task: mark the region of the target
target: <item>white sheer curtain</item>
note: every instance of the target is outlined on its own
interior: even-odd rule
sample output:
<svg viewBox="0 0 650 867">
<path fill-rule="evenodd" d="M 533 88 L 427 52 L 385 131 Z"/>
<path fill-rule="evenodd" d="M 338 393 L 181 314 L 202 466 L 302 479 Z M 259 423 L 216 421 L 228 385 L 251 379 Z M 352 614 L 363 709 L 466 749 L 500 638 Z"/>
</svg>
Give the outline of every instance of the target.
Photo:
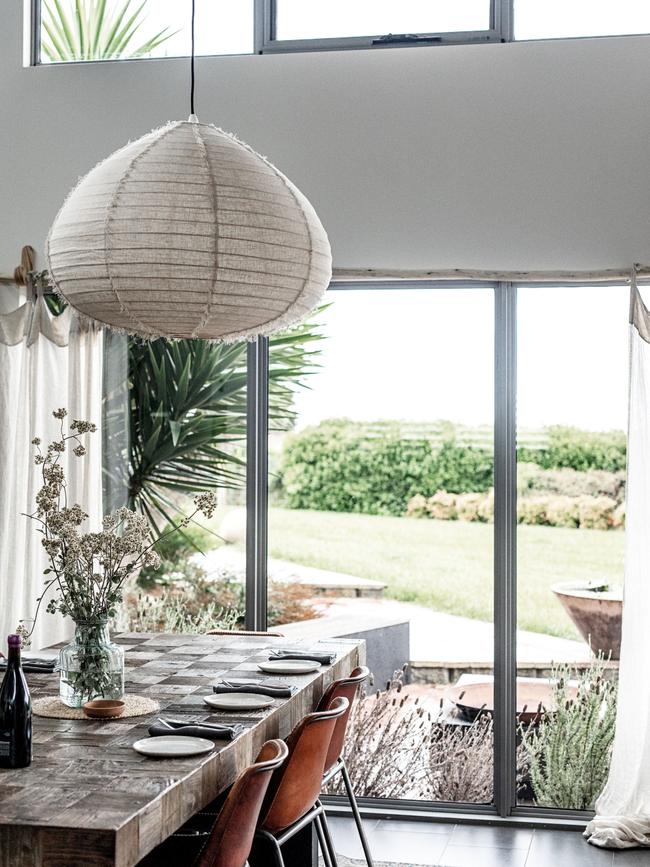
<svg viewBox="0 0 650 867">
<path fill-rule="evenodd" d="M 72 459 L 67 467 L 70 498 L 90 513 L 89 525 L 97 527 L 102 517 L 102 465 L 101 412 L 102 384 L 102 333 L 94 328 L 80 327 L 69 309 L 57 317 L 51 314 L 44 299 L 40 295 L 35 302 L 28 301 L 9 313 L 0 314 L 0 643 L 21 619 L 33 616 L 37 598 L 42 592 L 46 562 L 35 523 L 22 515 L 33 511 L 35 494 L 40 486 L 38 468 L 34 465 L 32 439 L 39 435 L 45 444 L 57 436 L 57 423 L 50 413 L 58 407 L 67 407 L 70 417 L 90 420 L 97 424 L 98 432 L 87 437 L 88 455 L 82 459 Z M 47 615 L 42 607 L 33 638 L 33 647 L 37 649 L 67 638 L 72 627 L 59 616 Z"/>
<path fill-rule="evenodd" d="M 619 695 L 615 736 L 611 768 L 606 786 L 596 804 L 596 816 L 584 831 L 590 843 L 600 847 L 625 848 L 650 845 L 650 502 L 650 313 L 643 303 L 633 278 L 631 290 L 630 321 L 630 390 L 626 524 L 626 557 L 622 637 L 619 677 Z"/>
</svg>

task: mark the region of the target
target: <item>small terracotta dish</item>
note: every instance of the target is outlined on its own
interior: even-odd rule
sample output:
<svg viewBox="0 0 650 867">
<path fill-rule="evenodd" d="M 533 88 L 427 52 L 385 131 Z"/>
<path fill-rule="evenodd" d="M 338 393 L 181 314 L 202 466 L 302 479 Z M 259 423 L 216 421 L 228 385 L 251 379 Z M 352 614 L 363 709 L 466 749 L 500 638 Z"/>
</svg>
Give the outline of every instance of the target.
<svg viewBox="0 0 650 867">
<path fill-rule="evenodd" d="M 100 719 L 105 718 L 114 718 L 122 715 L 125 708 L 125 702 L 122 700 L 110 700 L 100 699 L 86 702 L 83 706 L 84 715 L 90 718 Z"/>
</svg>

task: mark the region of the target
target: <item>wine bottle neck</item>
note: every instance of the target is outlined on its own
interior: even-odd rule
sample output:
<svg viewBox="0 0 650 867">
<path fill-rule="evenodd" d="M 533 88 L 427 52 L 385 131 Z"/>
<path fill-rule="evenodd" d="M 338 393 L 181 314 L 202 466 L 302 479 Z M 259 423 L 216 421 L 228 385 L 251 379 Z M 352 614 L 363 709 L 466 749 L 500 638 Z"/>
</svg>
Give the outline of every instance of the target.
<svg viewBox="0 0 650 867">
<path fill-rule="evenodd" d="M 9 646 L 7 659 L 8 661 L 8 665 L 12 665 L 18 668 L 21 664 L 21 648 L 19 647 Z"/>
</svg>

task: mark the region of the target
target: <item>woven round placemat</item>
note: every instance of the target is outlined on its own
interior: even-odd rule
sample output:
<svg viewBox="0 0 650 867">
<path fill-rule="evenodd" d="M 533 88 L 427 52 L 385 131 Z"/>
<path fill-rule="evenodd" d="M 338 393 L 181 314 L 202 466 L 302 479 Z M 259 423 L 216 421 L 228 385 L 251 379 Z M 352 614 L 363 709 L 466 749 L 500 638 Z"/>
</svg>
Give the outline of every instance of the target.
<svg viewBox="0 0 650 867">
<path fill-rule="evenodd" d="M 88 719 L 81 708 L 71 708 L 64 704 L 58 696 L 46 696 L 33 700 L 32 709 L 34 715 L 42 717 L 62 719 Z M 133 717 L 155 713 L 160 709 L 159 703 L 149 697 L 128 694 L 123 697 L 125 704 L 124 712 L 118 717 L 108 717 L 103 719 L 112 719 Z"/>
</svg>

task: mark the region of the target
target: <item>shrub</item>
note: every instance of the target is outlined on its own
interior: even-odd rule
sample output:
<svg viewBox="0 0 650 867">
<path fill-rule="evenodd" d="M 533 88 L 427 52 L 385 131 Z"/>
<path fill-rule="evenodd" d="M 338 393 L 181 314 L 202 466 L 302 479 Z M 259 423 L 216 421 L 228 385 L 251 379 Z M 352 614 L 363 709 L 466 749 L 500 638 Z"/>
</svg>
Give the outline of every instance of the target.
<svg viewBox="0 0 650 867">
<path fill-rule="evenodd" d="M 456 500 L 457 496 L 444 491 L 440 491 L 426 500 L 426 510 L 431 518 L 444 520 L 455 520 L 457 517 Z"/>
<path fill-rule="evenodd" d="M 468 521 L 478 521 L 482 520 L 481 515 L 482 511 L 481 506 L 484 498 L 484 494 L 472 493 L 465 493 L 458 496 L 456 502 L 457 515 L 459 520 Z"/>
<path fill-rule="evenodd" d="M 546 509 L 546 513 L 549 525 L 559 527 L 576 528 L 580 526 L 580 511 L 578 501 L 576 497 L 564 496 L 549 497 Z"/>
<path fill-rule="evenodd" d="M 414 517 L 419 518 L 428 516 L 427 498 L 420 494 L 418 494 L 408 500 L 406 513 L 407 517 Z"/>
<path fill-rule="evenodd" d="M 581 674 L 564 665 L 554 670 L 552 678 L 555 711 L 545 715 L 536 727 L 521 726 L 520 730 L 535 798 L 538 805 L 568 809 L 585 810 L 592 808 L 605 783 L 608 774 L 615 726 L 617 695 L 616 684 L 604 678 L 605 663 L 601 657 L 593 661 L 589 668 Z M 569 699 L 568 684 L 571 677 L 578 679 L 577 696 Z"/>
<path fill-rule="evenodd" d="M 623 527 L 625 520 L 625 505 L 616 503 L 614 499 L 604 496 L 597 497 L 586 495 L 576 497 L 539 494 L 519 497 L 517 507 L 519 524 L 590 529 L 609 529 Z M 410 517 L 428 517 L 443 520 L 455 520 L 490 523 L 494 522 L 494 492 L 492 488 L 488 493 L 470 493 L 455 495 L 442 491 L 427 499 L 419 494 L 409 500 L 406 513 Z"/>
<path fill-rule="evenodd" d="M 143 569 L 138 576 L 137 585 L 149 592 L 130 595 L 126 603 L 124 628 L 136 630 L 136 624 L 140 624 L 139 631 L 147 631 L 143 624 L 148 623 L 155 632 L 153 623 L 160 622 L 162 631 L 203 632 L 210 628 L 223 628 L 222 623 L 232 621 L 241 628 L 244 623 L 245 597 L 244 574 L 224 569 L 209 578 L 195 556 L 199 550 L 204 551 L 217 547 L 221 543 L 213 533 L 191 524 L 182 531 L 173 532 L 156 547 L 162 557 L 159 570 Z M 313 590 L 307 586 L 292 582 L 287 583 L 270 581 L 268 591 L 268 624 L 272 626 L 319 617 L 321 613 L 312 603 Z"/>
<path fill-rule="evenodd" d="M 549 523 L 547 513 L 549 498 L 545 496 L 530 497 L 521 499 L 517 503 L 518 522 L 531 525 L 546 525 Z"/>
<path fill-rule="evenodd" d="M 155 549 L 161 558 L 161 565 L 157 570 L 147 566 L 141 569 L 138 576 L 138 586 L 145 588 L 151 588 L 157 585 L 166 586 L 178 578 L 196 574 L 200 577 L 205 572 L 191 563 L 191 557 L 199 551 L 204 552 L 219 546 L 221 542 L 217 536 L 194 523 L 172 532 L 172 525 L 168 523 L 164 528 L 163 533 L 169 534 L 160 541 L 156 542 Z M 176 523 L 180 523 L 181 518 Z"/>
<path fill-rule="evenodd" d="M 546 493 L 572 497 L 584 495 L 595 496 L 608 496 L 620 503 L 625 499 L 625 473 L 621 471 L 615 473 L 602 470 L 579 471 L 568 468 L 549 470 L 530 463 L 519 463 L 517 470 L 517 484 L 519 496 L 526 496 L 537 493 Z"/>
<path fill-rule="evenodd" d="M 599 497 L 593 497 L 584 496 L 577 498 L 580 523 L 580 528 L 597 529 L 610 529 L 614 524 L 614 517 L 617 507 L 616 501 L 611 498 L 603 496 Z"/>
<path fill-rule="evenodd" d="M 534 463 L 546 469 L 570 468 L 581 471 L 585 471 L 593 469 L 604 470 L 615 473 L 626 470 L 626 437 L 623 431 L 599 432 L 590 432 L 571 427 L 555 426 L 546 429 L 547 443 L 542 449 L 520 448 L 518 452 L 519 460 Z"/>
<path fill-rule="evenodd" d="M 429 726 L 418 701 L 403 693 L 406 664 L 385 685 L 385 690 L 378 690 L 373 694 L 368 691 L 373 682 L 373 676 L 360 689 L 349 718 L 343 754 L 355 793 L 361 797 L 417 797 L 424 770 L 423 747 Z M 341 794 L 345 792 L 340 775 L 327 787 L 328 794 Z"/>
<path fill-rule="evenodd" d="M 625 525 L 626 510 L 626 506 L 625 501 L 617 506 L 612 515 L 612 526 L 615 528 L 619 528 Z"/>
<path fill-rule="evenodd" d="M 430 497 L 441 491 L 452 493 L 488 490 L 492 483 L 493 461 L 491 453 L 478 448 L 458 445 L 450 440 L 437 447 L 428 440 L 404 438 L 389 429 L 380 436 L 367 436 L 362 426 L 343 420 L 325 422 L 288 437 L 285 443 L 281 473 L 286 503 L 290 508 L 392 515 L 402 515 L 409 500 L 417 494 Z"/>
<path fill-rule="evenodd" d="M 141 592 L 127 598 L 124 616 L 124 629 L 132 632 L 204 633 L 210 630 L 235 628 L 241 613 L 234 609 L 222 607 L 214 602 L 198 607 L 189 604 L 185 594 L 170 590 L 165 590 L 160 593 L 145 594 Z"/>
<path fill-rule="evenodd" d="M 351 712 L 344 751 L 344 756 L 356 795 L 364 797 L 401 798 L 477 803 L 491 803 L 493 794 L 493 724 L 490 716 L 482 715 L 469 726 L 448 726 L 442 716 L 442 712 L 430 712 L 404 690 L 405 665 L 386 685 L 384 690 L 368 696 L 363 688 Z M 344 793 L 342 782 L 338 779 L 328 788 L 330 793 Z M 525 755 L 519 747 L 517 757 L 521 777 Z"/>
<path fill-rule="evenodd" d="M 268 605 L 267 609 L 268 625 L 271 627 L 299 621 L 310 620 L 322 616 L 322 612 L 313 603 L 313 588 L 296 582 L 279 582 L 271 581 L 268 587 Z"/>
<path fill-rule="evenodd" d="M 478 519 L 483 522 L 488 523 L 494 523 L 494 490 L 490 489 L 486 494 L 482 496 L 481 500 L 478 507 Z"/>
</svg>

